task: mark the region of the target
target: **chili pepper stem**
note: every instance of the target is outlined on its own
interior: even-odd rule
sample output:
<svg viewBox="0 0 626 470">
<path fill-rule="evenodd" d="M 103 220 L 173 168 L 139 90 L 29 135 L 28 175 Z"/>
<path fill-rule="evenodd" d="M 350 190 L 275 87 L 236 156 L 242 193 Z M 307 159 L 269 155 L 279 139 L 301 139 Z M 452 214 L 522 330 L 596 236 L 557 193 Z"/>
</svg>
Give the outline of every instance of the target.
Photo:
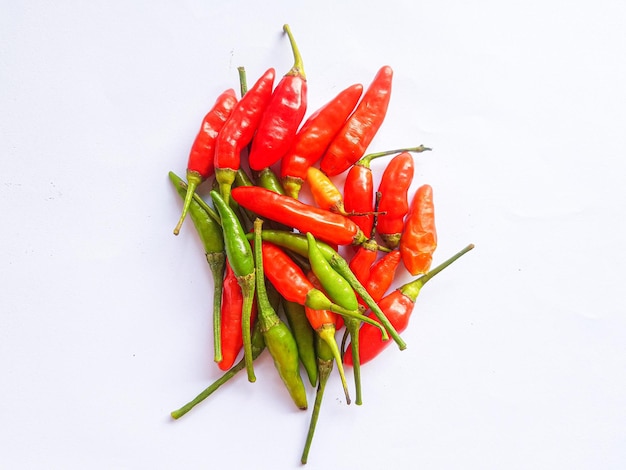
<svg viewBox="0 0 626 470">
<path fill-rule="evenodd" d="M 301 464 L 306 464 L 308 460 L 308 456 L 314 435 L 316 426 L 319 416 L 326 384 L 333 368 L 333 360 L 322 360 L 318 360 L 319 377 L 319 381 L 316 393 L 315 401 L 305 444 L 301 459 Z"/>
<path fill-rule="evenodd" d="M 401 148 L 397 149 L 374 153 L 369 154 L 363 157 L 358 161 L 357 160 L 356 165 L 364 166 L 369 169 L 370 164 L 373 159 L 403 152 L 418 152 L 431 151 L 432 149 L 423 145 L 419 145 L 421 146 L 413 147 Z"/>
<path fill-rule="evenodd" d="M 335 360 L 343 388 L 347 404 L 351 404 L 351 398 L 350 398 L 344 369 L 342 364 L 340 351 L 335 339 L 335 329 L 333 325 L 332 327 L 323 327 L 317 330 L 317 332 L 321 339 L 328 345 Z"/>
<path fill-rule="evenodd" d="M 194 190 L 192 193 L 193 200 L 199 204 L 207 213 L 214 221 L 221 225 L 221 220 L 219 214 L 201 198 Z M 186 190 L 187 190 L 188 186 L 181 178 L 177 176 L 174 172 L 170 171 L 169 173 L 170 180 L 175 184 Z"/>
<path fill-rule="evenodd" d="M 207 253 L 206 258 L 212 272 L 214 282 L 213 305 L 213 327 L 214 349 L 214 360 L 217 364 L 222 361 L 221 335 L 221 305 L 223 281 L 225 269 L 226 257 L 222 251 L 221 253 Z"/>
<path fill-rule="evenodd" d="M 231 189 L 236 177 L 237 171 L 230 168 L 218 168 L 215 175 L 217 181 L 219 185 L 219 190 L 220 194 L 226 203 L 230 205 L 230 197 Z"/>
<path fill-rule="evenodd" d="M 344 318 L 346 329 L 349 333 L 351 338 L 351 347 L 353 362 L 353 370 L 356 393 L 355 405 L 362 405 L 361 375 L 360 372 L 359 345 L 359 335 L 360 321 L 350 318 Z"/>
<path fill-rule="evenodd" d="M 243 297 L 242 316 L 242 329 L 244 353 L 245 364 L 249 382 L 255 382 L 256 378 L 254 372 L 252 363 L 253 361 L 253 357 L 251 345 L 251 314 L 255 290 L 255 273 L 253 272 L 244 276 L 238 276 L 237 280 L 241 288 Z"/>
<path fill-rule="evenodd" d="M 298 47 L 296 43 L 290 28 L 288 24 L 283 24 L 283 30 L 288 36 L 293 53 L 294 57 L 294 64 L 292 68 L 286 75 L 297 75 L 306 80 L 302 57 Z"/>
<path fill-rule="evenodd" d="M 174 235 L 178 235 L 185 219 L 195 191 L 199 184 L 201 184 L 203 180 L 202 176 L 196 171 L 187 171 L 187 178 L 188 182 L 187 191 L 184 202 L 181 216 L 176 226 L 173 231 Z"/>
<path fill-rule="evenodd" d="M 432 278 L 462 256 L 474 248 L 474 244 L 470 244 L 437 266 L 418 278 L 400 287 L 401 292 L 413 301 L 416 300 L 422 287 Z"/>
</svg>

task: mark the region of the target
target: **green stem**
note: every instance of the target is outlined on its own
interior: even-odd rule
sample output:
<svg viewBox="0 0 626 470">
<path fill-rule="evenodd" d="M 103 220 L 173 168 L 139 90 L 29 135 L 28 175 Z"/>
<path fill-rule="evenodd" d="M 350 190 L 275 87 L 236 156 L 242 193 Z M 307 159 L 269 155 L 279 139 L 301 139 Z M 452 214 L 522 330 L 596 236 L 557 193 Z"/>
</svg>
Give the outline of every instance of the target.
<svg viewBox="0 0 626 470">
<path fill-rule="evenodd" d="M 355 405 L 362 405 L 361 375 L 360 370 L 359 340 L 359 334 L 360 322 L 357 320 L 347 318 L 344 320 L 346 328 L 349 333 L 351 340 L 351 346 L 353 362 L 353 370 L 356 393 Z"/>
<path fill-rule="evenodd" d="M 358 161 L 357 160 L 356 165 L 362 166 L 366 168 L 370 168 L 370 164 L 373 159 L 394 154 L 405 152 L 421 152 L 433 150 L 431 148 L 425 147 L 421 145 L 417 147 L 402 148 L 375 153 L 369 154 L 363 157 Z"/>
<path fill-rule="evenodd" d="M 283 24 L 283 30 L 288 36 L 293 53 L 294 57 L 294 64 L 290 71 L 286 75 L 294 75 L 299 76 L 303 79 L 306 79 L 302 57 L 288 24 Z"/>
</svg>

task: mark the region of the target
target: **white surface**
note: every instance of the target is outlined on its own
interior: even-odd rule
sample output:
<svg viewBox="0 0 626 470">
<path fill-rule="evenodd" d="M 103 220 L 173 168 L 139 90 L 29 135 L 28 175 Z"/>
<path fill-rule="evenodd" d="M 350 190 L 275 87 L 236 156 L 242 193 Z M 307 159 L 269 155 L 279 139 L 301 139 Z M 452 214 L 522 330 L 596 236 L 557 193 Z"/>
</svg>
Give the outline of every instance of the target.
<svg viewBox="0 0 626 470">
<path fill-rule="evenodd" d="M 256 385 L 239 377 L 177 423 L 168 415 L 220 375 L 210 360 L 210 274 L 191 223 L 176 238 L 171 233 L 181 206 L 167 179 L 168 169 L 183 175 L 189 147 L 204 113 L 224 87 L 237 86 L 236 66 L 244 65 L 252 78 L 271 66 L 286 72 L 292 59 L 280 26 L 289 21 L 303 53 L 309 81 L 311 112 L 352 82 L 368 83 L 381 65 L 390 64 L 396 72 L 390 114 L 370 150 L 424 143 L 435 151 L 417 157 L 416 183 L 428 182 L 434 187 L 440 240 L 436 262 L 473 241 L 477 248 L 426 287 L 405 336 L 409 348 L 402 353 L 392 350 L 363 369 L 364 405 L 345 406 L 336 375 L 329 385 L 307 468 L 542 469 L 626 469 L 626 326 L 623 288 L 626 197 L 623 190 L 626 111 L 626 4 L 620 1 L 570 2 L 556 0 L 513 2 L 481 1 L 329 2 L 185 2 L 0 2 L 0 205 L 4 227 L 0 263 L 0 417 L 0 468 L 178 469 L 183 468 L 297 468 L 310 415 L 291 406 L 266 354 L 258 364 Z"/>
</svg>

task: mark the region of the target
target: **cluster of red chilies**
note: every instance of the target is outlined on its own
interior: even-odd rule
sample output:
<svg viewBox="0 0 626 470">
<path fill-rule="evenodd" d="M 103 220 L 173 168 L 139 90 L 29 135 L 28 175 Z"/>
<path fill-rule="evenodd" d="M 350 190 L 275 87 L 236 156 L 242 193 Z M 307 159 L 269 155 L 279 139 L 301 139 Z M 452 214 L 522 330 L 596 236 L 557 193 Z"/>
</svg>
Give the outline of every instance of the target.
<svg viewBox="0 0 626 470">
<path fill-rule="evenodd" d="M 185 406 L 171 413 L 178 419 L 244 368 L 251 383 L 256 380 L 252 362 L 267 348 L 291 397 L 298 408 L 307 409 L 307 392 L 300 372 L 303 368 L 311 385 L 317 388 L 315 403 L 301 461 L 306 464 L 325 386 L 332 369 L 336 363 L 348 405 L 351 401 L 343 365 L 352 365 L 356 392 L 355 402 L 361 405 L 360 365 L 374 358 L 393 341 L 401 351 L 406 346 L 399 334 L 405 330 L 422 286 L 448 265 L 473 248 L 471 244 L 435 268 L 430 267 L 437 243 L 432 188 L 425 183 L 409 198 L 414 171 L 413 153 L 431 150 L 423 146 L 364 154 L 383 122 L 390 99 L 393 73 L 390 66 L 382 66 L 367 89 L 358 83 L 348 87 L 303 121 L 307 110 L 307 86 L 302 59 L 288 26 L 284 25 L 294 56 L 294 65 L 274 87 L 275 70 L 271 67 L 247 90 L 244 69 L 240 68 L 241 98 L 231 88 L 220 95 L 203 120 L 188 159 L 186 182 L 170 171 L 170 179 L 184 201 L 182 215 L 173 233 L 178 234 L 188 213 L 202 242 L 214 277 L 213 310 L 214 361 L 226 373 Z M 391 156 L 375 192 L 370 161 L 383 156 Z M 415 279 L 392 290 L 395 274 L 402 265 Z M 196 188 L 207 179 L 213 181 L 209 204 L 196 193 Z M 309 188 L 313 203 L 298 200 L 301 187 Z M 332 178 L 347 171 L 342 191 L 336 186 Z M 345 327 L 343 339 L 339 345 L 335 334 Z M 349 335 L 350 344 L 343 348 Z"/>
</svg>

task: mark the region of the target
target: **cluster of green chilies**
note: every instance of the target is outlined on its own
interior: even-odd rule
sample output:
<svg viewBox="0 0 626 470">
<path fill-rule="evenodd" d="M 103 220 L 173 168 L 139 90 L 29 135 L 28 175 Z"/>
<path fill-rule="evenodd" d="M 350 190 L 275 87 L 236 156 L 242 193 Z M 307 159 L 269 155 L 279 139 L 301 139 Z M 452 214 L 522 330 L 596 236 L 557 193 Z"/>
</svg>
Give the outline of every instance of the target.
<svg viewBox="0 0 626 470">
<path fill-rule="evenodd" d="M 177 420 L 244 368 L 250 382 L 256 381 L 253 362 L 267 348 L 291 398 L 298 408 L 307 409 L 307 391 L 300 372 L 302 366 L 311 385 L 318 389 L 301 460 L 306 464 L 327 380 L 336 363 L 347 403 L 351 402 L 343 365 L 353 366 L 356 404 L 362 404 L 360 365 L 373 359 L 394 341 L 401 351 L 407 346 L 399 334 L 405 330 L 423 284 L 472 248 L 472 244 L 431 270 L 432 257 L 437 245 L 432 187 L 422 184 L 410 200 L 408 196 L 414 173 L 413 153 L 431 150 L 421 145 L 364 155 L 385 117 L 391 93 L 392 69 L 387 65 L 380 69 L 367 89 L 360 84 L 351 85 L 302 122 L 307 110 L 307 85 L 302 59 L 288 25 L 284 25 L 294 56 L 294 65 L 275 87 L 275 71 L 271 67 L 248 89 L 243 68 L 239 68 L 241 93 L 239 100 L 232 88 L 221 94 L 203 120 L 187 161 L 186 182 L 171 171 L 168 176 L 184 202 L 182 213 L 173 233 L 178 234 L 187 215 L 191 218 L 202 243 L 214 279 L 213 306 L 214 360 L 225 374 L 186 405 L 170 414 Z M 374 192 L 371 160 L 392 155 Z M 399 265 L 416 278 L 398 288 L 391 289 Z M 209 205 L 195 190 L 206 180 L 213 180 Z M 313 203 L 299 200 L 301 187 L 308 187 Z M 342 192 L 331 179 L 347 171 Z M 340 346 L 337 342 L 336 333 L 345 326 L 345 333 Z"/>
</svg>

